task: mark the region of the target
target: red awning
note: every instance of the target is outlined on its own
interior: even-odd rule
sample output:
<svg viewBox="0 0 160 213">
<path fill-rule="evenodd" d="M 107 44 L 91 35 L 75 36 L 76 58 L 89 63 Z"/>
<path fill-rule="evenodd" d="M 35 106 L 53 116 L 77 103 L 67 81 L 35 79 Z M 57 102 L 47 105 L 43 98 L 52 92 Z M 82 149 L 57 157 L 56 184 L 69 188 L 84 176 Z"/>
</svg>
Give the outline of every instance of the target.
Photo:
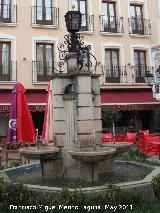
<svg viewBox="0 0 160 213">
<path fill-rule="evenodd" d="M 113 91 L 107 90 L 101 90 L 101 102 L 102 106 L 106 106 L 118 109 L 119 110 L 153 110 L 158 109 L 158 106 L 160 103 L 155 99 L 153 97 L 152 91 L 148 90 L 144 91 L 146 90 L 140 91 L 142 90 L 111 90 Z"/>
<path fill-rule="evenodd" d="M 48 94 L 44 91 L 40 92 L 39 91 L 35 91 L 33 92 L 27 92 L 25 93 L 29 107 L 31 111 L 43 111 L 45 110 L 46 100 L 46 94 Z M 3 112 L 6 113 L 10 111 L 11 92 L 12 91 L 6 91 L 8 92 L 2 91 L 4 92 L 0 92 L 0 112 L 3 113 Z"/>
</svg>

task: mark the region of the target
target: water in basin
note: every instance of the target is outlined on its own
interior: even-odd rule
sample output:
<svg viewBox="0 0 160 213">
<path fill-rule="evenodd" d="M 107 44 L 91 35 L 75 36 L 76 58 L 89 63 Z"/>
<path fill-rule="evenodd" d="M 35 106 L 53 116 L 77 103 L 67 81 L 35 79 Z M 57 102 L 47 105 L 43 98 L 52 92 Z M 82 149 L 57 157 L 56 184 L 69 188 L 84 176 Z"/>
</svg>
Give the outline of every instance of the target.
<svg viewBox="0 0 160 213">
<path fill-rule="evenodd" d="M 41 168 L 39 163 L 25 166 L 19 168 L 6 170 L 6 172 L 10 179 L 14 182 L 19 182 L 27 184 L 54 187 L 60 187 L 77 188 L 81 187 L 82 188 L 87 187 L 100 186 L 105 184 L 109 182 L 114 183 L 120 183 L 140 180 L 147 176 L 154 168 L 155 167 L 149 167 L 141 165 L 136 165 L 136 164 L 118 161 L 116 161 L 116 165 L 114 175 L 103 175 L 103 177 L 100 177 L 100 180 L 91 182 L 89 182 L 81 180 L 76 180 L 65 178 L 50 178 L 46 179 L 46 178 L 43 179 L 41 175 Z"/>
</svg>

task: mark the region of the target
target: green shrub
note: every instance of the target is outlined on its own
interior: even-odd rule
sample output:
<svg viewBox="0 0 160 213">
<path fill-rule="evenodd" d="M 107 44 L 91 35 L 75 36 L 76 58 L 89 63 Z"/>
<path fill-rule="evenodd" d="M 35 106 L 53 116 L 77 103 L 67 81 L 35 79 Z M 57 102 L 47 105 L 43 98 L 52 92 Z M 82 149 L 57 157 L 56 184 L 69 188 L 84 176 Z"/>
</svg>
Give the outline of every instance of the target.
<svg viewBox="0 0 160 213">
<path fill-rule="evenodd" d="M 120 114 L 122 113 L 114 109 L 110 108 L 105 108 L 103 109 L 102 110 L 102 121 L 103 127 L 109 126 L 113 124 L 111 123 L 117 123 L 121 117 L 122 115 Z"/>
<path fill-rule="evenodd" d="M 144 152 L 139 149 L 133 149 L 129 150 L 129 152 L 121 155 L 117 157 L 119 158 L 117 159 L 120 159 L 128 161 L 136 161 L 142 163 L 146 162 L 147 157 L 148 157 Z"/>
<path fill-rule="evenodd" d="M 0 165 L 0 170 L 3 170 L 4 168 L 4 166 Z"/>
<path fill-rule="evenodd" d="M 154 177 L 152 181 L 152 185 L 155 196 L 157 198 L 160 200 L 160 176 L 156 176 L 158 177 Z"/>
<path fill-rule="evenodd" d="M 11 161 L 9 165 L 9 167 L 16 167 L 21 165 L 21 162 L 16 160 L 12 161 Z"/>
<path fill-rule="evenodd" d="M 18 213 L 45 213 L 43 212 L 52 213 L 64 213 L 62 212 L 69 213 L 84 213 L 88 212 L 95 213 L 99 212 L 102 213 L 115 212 L 112 208 L 111 210 L 103 208 L 106 205 L 114 206 L 119 205 L 132 205 L 134 209 L 130 210 L 129 208 L 126 210 L 116 210 L 116 212 L 122 213 L 128 213 L 132 212 L 137 213 L 141 212 L 152 213 L 158 213 L 160 205 L 160 201 L 155 206 L 153 201 L 148 201 L 143 199 L 142 195 L 136 191 L 130 192 L 124 192 L 118 187 L 111 184 L 106 184 L 106 190 L 99 192 L 94 191 L 88 194 L 84 194 L 82 190 L 78 189 L 74 191 L 70 191 L 66 188 L 62 190 L 60 194 L 53 200 L 51 196 L 49 198 L 45 195 L 41 196 L 33 194 L 29 190 L 25 185 L 18 183 L 20 184 L 7 183 L 0 179 L 0 212 L 5 213 L 15 212 Z M 10 204 L 17 206 L 37 206 L 41 205 L 42 207 L 35 210 L 13 210 L 13 211 L 9 209 Z M 74 206 L 78 206 L 78 210 L 72 209 L 73 210 L 59 209 L 57 206 L 59 205 Z M 84 206 L 101 206 L 101 210 L 93 209 L 89 210 L 84 208 Z M 56 206 L 56 210 L 45 209 L 45 206 Z M 149 207 L 153 208 L 155 211 L 149 211 Z"/>
</svg>

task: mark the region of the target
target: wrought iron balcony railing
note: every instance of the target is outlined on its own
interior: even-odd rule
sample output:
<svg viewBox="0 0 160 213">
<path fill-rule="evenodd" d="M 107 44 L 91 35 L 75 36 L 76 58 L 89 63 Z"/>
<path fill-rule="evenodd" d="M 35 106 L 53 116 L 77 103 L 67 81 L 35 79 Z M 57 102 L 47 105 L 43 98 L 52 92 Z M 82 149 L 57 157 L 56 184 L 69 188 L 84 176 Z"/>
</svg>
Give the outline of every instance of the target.
<svg viewBox="0 0 160 213">
<path fill-rule="evenodd" d="M 154 72 L 154 67 L 142 65 L 140 66 L 133 66 L 132 77 L 133 75 L 133 82 L 136 83 L 146 83 L 145 78 L 148 74 L 148 73 L 153 74 Z"/>
<path fill-rule="evenodd" d="M 51 80 L 52 75 L 53 77 L 54 71 L 54 62 L 50 62 L 36 61 L 32 61 L 32 68 L 33 78 L 33 82 L 45 82 Z"/>
<path fill-rule="evenodd" d="M 94 15 L 82 14 L 82 22 L 80 31 L 89 31 L 93 32 L 94 30 Z"/>
<path fill-rule="evenodd" d="M 11 23 L 16 24 L 17 22 L 17 5 L 4 4 L 0 4 L 0 24 L 5 23 Z"/>
<path fill-rule="evenodd" d="M 53 7 L 45 7 L 37 6 L 33 6 L 32 9 L 32 25 L 36 24 L 45 25 L 51 25 L 55 27 L 58 27 L 59 25 L 59 8 Z"/>
<path fill-rule="evenodd" d="M 0 81 L 10 81 L 15 82 L 17 79 L 17 71 L 16 69 L 17 65 L 16 61 L 11 61 L 7 60 L 5 61 L 1 61 L 0 64 Z"/>
<path fill-rule="evenodd" d="M 126 66 L 109 66 L 105 65 L 107 66 L 102 66 L 102 70 L 103 78 L 104 79 L 103 83 L 127 83 L 127 71 Z"/>
<path fill-rule="evenodd" d="M 129 24 L 129 33 L 131 34 L 146 35 L 151 35 L 151 23 L 149 19 L 148 20 L 146 19 L 134 18 L 130 18 L 129 20 L 128 18 Z"/>
<path fill-rule="evenodd" d="M 101 32 L 116 33 L 124 33 L 123 21 L 123 17 L 117 18 L 114 16 L 112 16 L 100 15 L 100 28 Z"/>
</svg>

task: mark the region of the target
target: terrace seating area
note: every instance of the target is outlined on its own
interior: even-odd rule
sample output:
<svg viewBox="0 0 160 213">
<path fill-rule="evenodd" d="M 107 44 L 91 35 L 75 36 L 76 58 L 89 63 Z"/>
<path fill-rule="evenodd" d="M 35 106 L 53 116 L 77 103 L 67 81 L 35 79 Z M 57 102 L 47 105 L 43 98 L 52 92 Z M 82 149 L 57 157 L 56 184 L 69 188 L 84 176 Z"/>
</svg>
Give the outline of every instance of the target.
<svg viewBox="0 0 160 213">
<path fill-rule="evenodd" d="M 142 131 L 140 129 L 138 132 L 134 133 L 127 132 L 126 135 L 115 136 L 113 137 L 112 133 L 102 134 L 102 140 L 104 143 L 111 142 L 130 142 L 136 145 L 137 147 L 148 155 L 151 156 L 155 156 L 159 154 L 160 152 L 160 134 L 151 134 L 150 135 L 149 130 Z"/>
<path fill-rule="evenodd" d="M 15 143 L 11 144 L 7 143 L 7 138 L 5 137 L 1 137 L 0 140 L 0 164 L 2 164 L 2 162 L 7 166 L 8 166 L 8 162 L 14 160 L 18 161 L 22 161 L 22 159 L 20 155 L 18 150 L 21 146 L 21 144 L 17 143 Z"/>
<path fill-rule="evenodd" d="M 23 164 L 29 163 L 30 161 L 30 160 L 23 158 L 19 152 L 19 149 L 22 148 L 33 146 L 42 146 L 44 145 L 42 141 L 42 136 L 38 134 L 36 144 L 24 143 L 25 142 L 19 143 L 14 143 L 12 144 L 7 142 L 7 137 L 3 136 L 0 136 L 0 167 L 3 163 L 4 166 L 8 166 L 11 161 L 18 161 Z"/>
</svg>

